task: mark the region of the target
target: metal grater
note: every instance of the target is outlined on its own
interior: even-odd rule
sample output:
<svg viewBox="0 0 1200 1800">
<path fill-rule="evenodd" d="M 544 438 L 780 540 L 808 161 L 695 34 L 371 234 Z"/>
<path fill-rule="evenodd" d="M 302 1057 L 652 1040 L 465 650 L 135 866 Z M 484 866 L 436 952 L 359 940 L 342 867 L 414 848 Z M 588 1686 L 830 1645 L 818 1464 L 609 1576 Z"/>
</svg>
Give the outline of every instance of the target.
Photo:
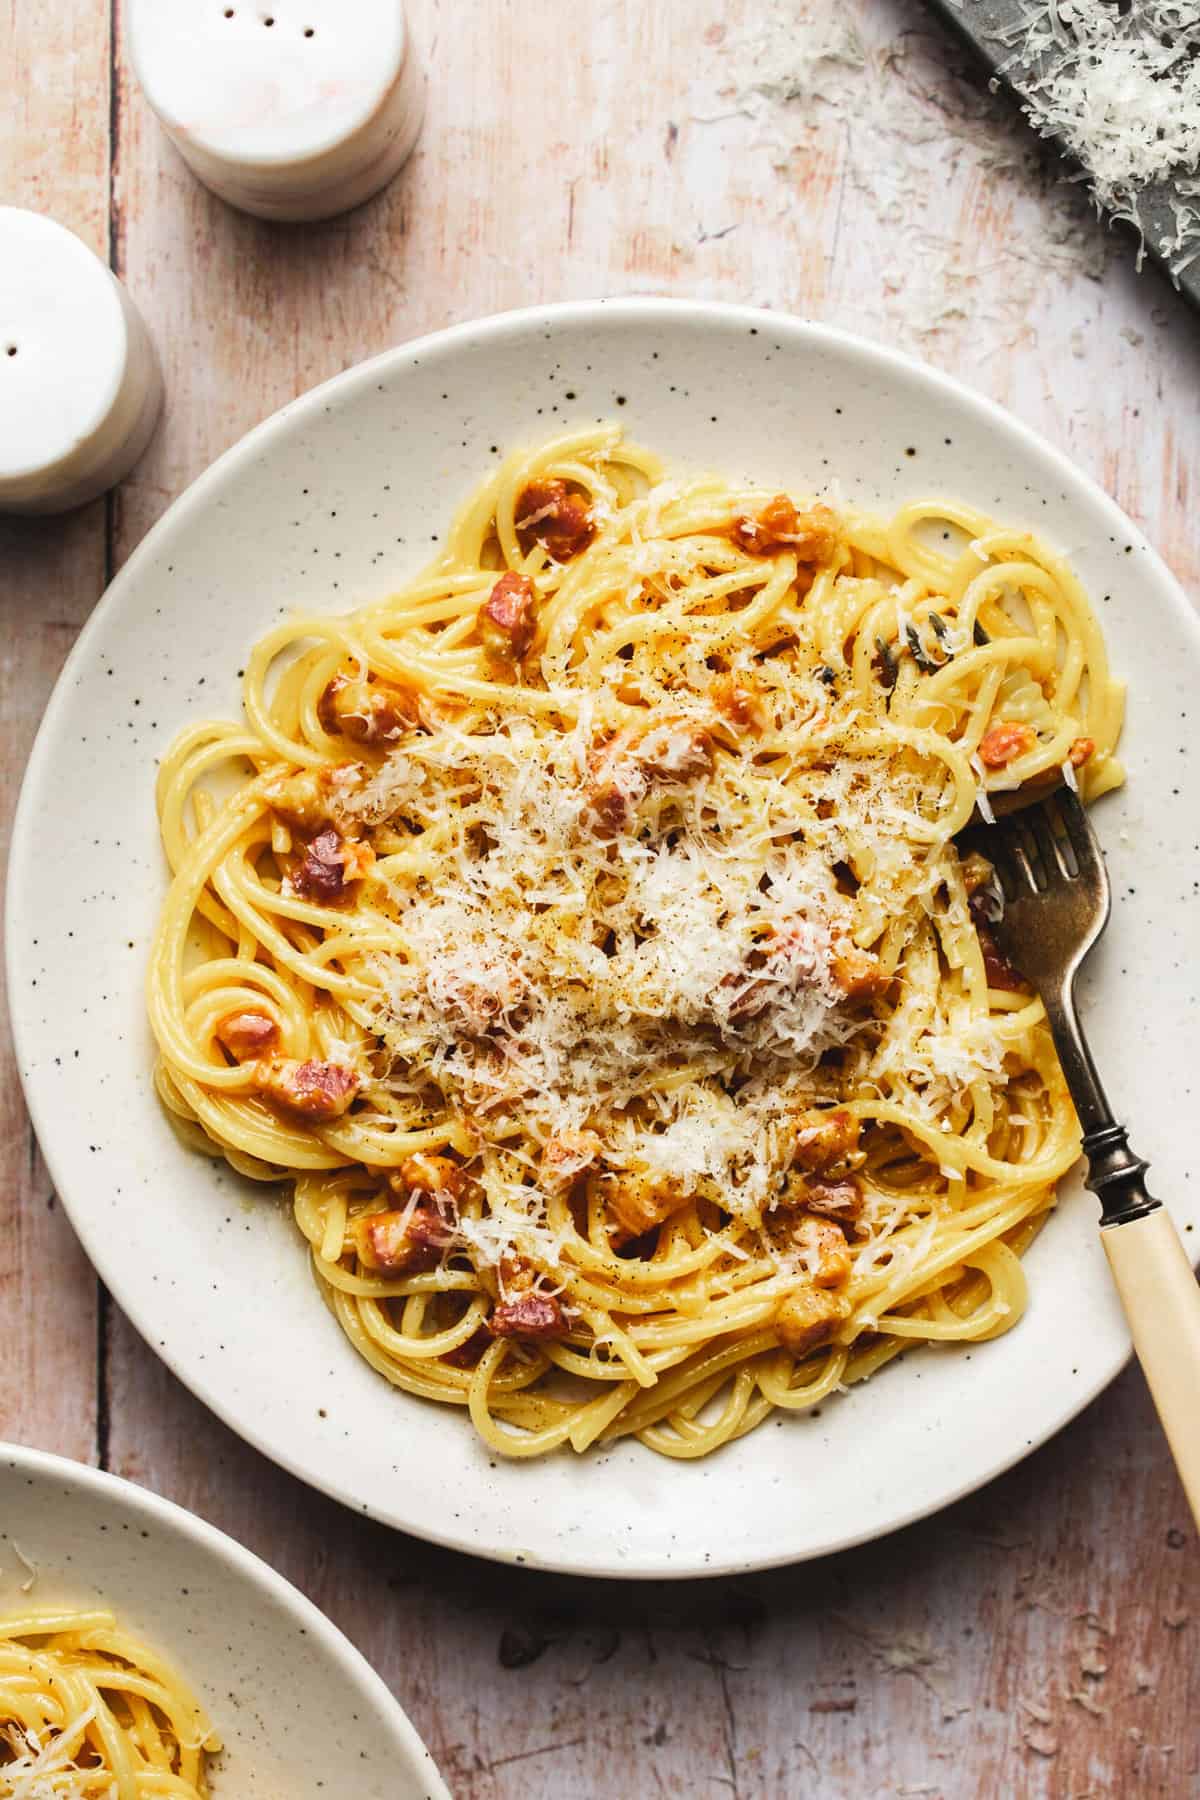
<svg viewBox="0 0 1200 1800">
<path fill-rule="evenodd" d="M 1022 63 L 1009 63 L 1013 55 L 1014 36 L 1021 24 L 1023 9 L 1019 0 L 927 0 L 931 7 L 992 71 L 1000 86 L 1018 100 Z M 1161 240 L 1172 231 L 1171 183 L 1165 182 L 1146 187 L 1139 197 L 1138 208 L 1143 223 L 1146 251 L 1163 269 L 1174 286 L 1196 306 L 1200 308 L 1200 257 L 1176 274 L 1158 248 Z M 1123 0 L 1121 10 L 1126 11 L 1131 0 Z M 1010 65 L 1003 73 L 1000 65 Z M 1130 229 L 1131 242 L 1137 243 Z"/>
</svg>

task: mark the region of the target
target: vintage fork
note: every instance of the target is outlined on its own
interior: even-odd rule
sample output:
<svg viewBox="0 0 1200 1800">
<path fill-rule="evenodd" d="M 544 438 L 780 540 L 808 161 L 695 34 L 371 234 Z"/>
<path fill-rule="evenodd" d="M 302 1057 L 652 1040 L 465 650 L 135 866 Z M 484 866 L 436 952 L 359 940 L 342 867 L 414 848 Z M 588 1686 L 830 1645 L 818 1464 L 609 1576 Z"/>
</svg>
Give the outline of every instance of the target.
<svg viewBox="0 0 1200 1800">
<path fill-rule="evenodd" d="M 1200 1289 L 1168 1209 L 1144 1187 L 1145 1162 L 1130 1150 L 1125 1129 L 1114 1119 L 1079 1023 L 1073 992 L 1077 971 L 1106 926 L 1111 906 L 1109 881 L 1099 843 L 1077 794 L 1064 788 L 1046 800 L 1010 814 L 975 838 L 993 863 L 1004 893 L 1003 915 L 993 926 L 1000 948 L 1040 994 L 1082 1129 L 1082 1147 L 1090 1168 L 1085 1183 L 1101 1200 L 1101 1237 L 1139 1357 L 1195 1518 L 1200 1526 Z"/>
</svg>

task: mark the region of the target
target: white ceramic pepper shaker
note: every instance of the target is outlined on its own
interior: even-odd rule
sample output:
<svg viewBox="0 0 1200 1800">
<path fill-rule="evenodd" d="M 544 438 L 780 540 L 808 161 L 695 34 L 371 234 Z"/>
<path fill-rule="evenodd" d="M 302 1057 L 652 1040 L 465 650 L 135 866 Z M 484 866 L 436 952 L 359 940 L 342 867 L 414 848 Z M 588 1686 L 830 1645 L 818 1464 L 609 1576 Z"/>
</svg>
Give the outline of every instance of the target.
<svg viewBox="0 0 1200 1800">
<path fill-rule="evenodd" d="M 162 403 L 162 378 L 153 344 L 138 309 L 105 264 L 72 232 L 43 214 L 0 206 L 0 511 L 28 514 L 66 511 L 97 496 L 120 480 L 140 457 L 152 434 Z"/>
<path fill-rule="evenodd" d="M 128 39 L 134 71 L 161 124 L 200 181 L 234 207 L 267 219 L 287 221 L 324 219 L 362 203 L 392 179 L 415 145 L 424 108 L 425 82 L 413 51 L 401 0 L 128 0 Z"/>
</svg>

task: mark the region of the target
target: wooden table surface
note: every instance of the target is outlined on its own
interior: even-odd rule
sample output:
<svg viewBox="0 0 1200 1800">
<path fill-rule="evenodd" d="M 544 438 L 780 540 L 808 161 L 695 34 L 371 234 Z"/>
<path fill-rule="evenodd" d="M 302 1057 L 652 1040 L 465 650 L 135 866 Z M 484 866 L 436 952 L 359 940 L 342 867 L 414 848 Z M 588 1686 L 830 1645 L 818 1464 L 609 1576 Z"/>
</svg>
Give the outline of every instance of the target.
<svg viewBox="0 0 1200 1800">
<path fill-rule="evenodd" d="M 56 671 L 101 591 L 171 500 L 227 445 L 298 392 L 374 352 L 440 325 L 539 300 L 637 293 L 736 298 L 833 322 L 920 354 L 1015 410 L 1103 484 L 1146 529 L 1191 593 L 1200 593 L 1200 332 L 1185 304 L 1097 221 L 914 0 L 597 0 L 566 15 L 554 1 L 412 0 L 413 25 L 430 72 L 429 112 L 417 154 L 388 192 L 348 217 L 313 228 L 273 228 L 233 213 L 194 183 L 147 112 L 120 47 L 122 1 L 4 6 L 0 200 L 49 211 L 109 258 L 148 316 L 166 364 L 167 413 L 146 459 L 118 493 L 62 520 L 0 523 L 0 829 L 5 843 L 21 770 Z M 307 1592 L 382 1670 L 460 1797 L 762 1797 L 1193 1796 L 1200 1791 L 1200 1555 L 1187 1510 L 1135 1369 L 1053 1442 L 972 1499 L 874 1546 L 760 1578 L 679 1585 L 596 1584 L 481 1565 L 377 1528 L 305 1489 L 237 1441 L 171 1378 L 99 1288 L 51 1192 L 4 1042 L 0 1059 L 0 1432 L 102 1466 L 178 1500 L 251 1546 Z"/>
</svg>

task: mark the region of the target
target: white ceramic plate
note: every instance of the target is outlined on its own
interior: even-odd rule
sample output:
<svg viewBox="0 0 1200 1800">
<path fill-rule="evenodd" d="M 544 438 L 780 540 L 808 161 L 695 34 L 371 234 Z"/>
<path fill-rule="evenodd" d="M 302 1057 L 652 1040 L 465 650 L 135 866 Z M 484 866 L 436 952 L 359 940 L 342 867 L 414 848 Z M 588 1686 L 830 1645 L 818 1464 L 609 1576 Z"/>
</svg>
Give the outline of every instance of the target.
<svg viewBox="0 0 1200 1800">
<path fill-rule="evenodd" d="M 1197 813 L 1189 708 L 1200 685 L 1200 631 L 1179 589 L 1136 530 L 1093 485 L 1007 414 L 918 364 L 825 328 L 725 306 L 623 301 L 527 312 L 453 330 L 382 356 L 295 402 L 226 455 L 175 504 L 114 583 L 69 660 L 33 753 L 14 834 L 9 923 L 10 988 L 27 1095 L 50 1167 L 86 1249 L 124 1310 L 179 1376 L 236 1430 L 302 1478 L 400 1528 L 480 1554 L 593 1574 L 683 1575 L 758 1567 L 819 1554 L 874 1536 L 943 1505 L 1004 1469 L 1073 1416 L 1120 1369 L 1129 1345 L 1098 1242 L 1096 1203 L 1074 1182 L 1028 1259 L 1033 1305 L 1015 1332 L 974 1352 L 921 1351 L 811 1416 L 774 1423 L 698 1465 L 665 1462 L 635 1445 L 578 1459 L 493 1465 L 461 1415 L 395 1393 L 356 1356 L 315 1294 L 298 1237 L 284 1210 L 178 1145 L 153 1096 L 141 985 L 148 941 L 165 882 L 151 797 L 155 758 L 186 721 L 236 710 L 243 652 L 285 608 L 337 609 L 378 597 L 423 562 L 453 508 L 504 448 L 608 415 L 668 457 L 804 492 L 837 480 L 847 497 L 886 508 L 928 490 L 947 492 L 1042 532 L 1070 555 L 1096 598 L 1117 668 L 1129 676 L 1128 789 L 1098 810 L 1116 891 L 1115 919 L 1085 981 L 1085 1010 L 1099 1065 L 1182 1225 L 1194 1221 L 1187 1111 L 1200 973 L 1191 949 Z"/>
<path fill-rule="evenodd" d="M 38 1451 L 0 1445 L 0 1615 L 38 1606 L 101 1604 L 168 1658 L 204 1703 L 225 1745 L 210 1765 L 213 1800 L 324 1800 L 353 1791 L 356 1800 L 451 1800 L 434 1764 L 399 1705 L 359 1653 L 311 1603 L 249 1551 L 185 1511 L 125 1481 Z"/>
</svg>

